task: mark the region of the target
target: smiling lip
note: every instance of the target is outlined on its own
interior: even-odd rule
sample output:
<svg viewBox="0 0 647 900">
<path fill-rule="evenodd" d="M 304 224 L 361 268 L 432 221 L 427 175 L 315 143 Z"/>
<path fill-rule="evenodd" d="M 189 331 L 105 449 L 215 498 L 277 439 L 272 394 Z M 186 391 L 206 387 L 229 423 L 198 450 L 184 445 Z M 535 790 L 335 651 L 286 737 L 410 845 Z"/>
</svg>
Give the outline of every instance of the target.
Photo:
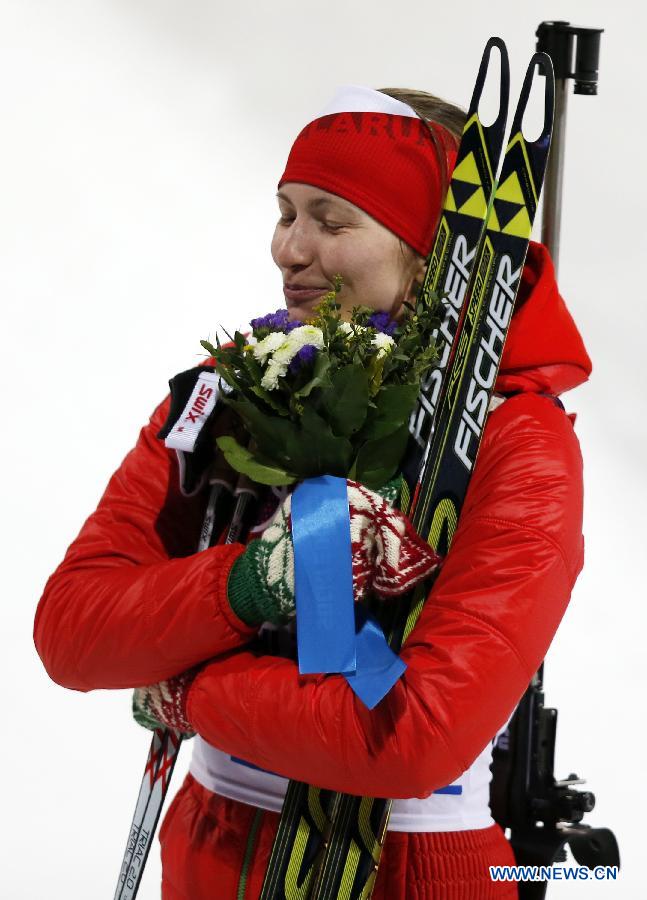
<svg viewBox="0 0 647 900">
<path fill-rule="evenodd" d="M 283 291 L 286 298 L 297 303 L 306 301 L 320 296 L 328 291 L 329 287 L 317 287 L 303 286 L 288 284 L 284 284 Z"/>
</svg>

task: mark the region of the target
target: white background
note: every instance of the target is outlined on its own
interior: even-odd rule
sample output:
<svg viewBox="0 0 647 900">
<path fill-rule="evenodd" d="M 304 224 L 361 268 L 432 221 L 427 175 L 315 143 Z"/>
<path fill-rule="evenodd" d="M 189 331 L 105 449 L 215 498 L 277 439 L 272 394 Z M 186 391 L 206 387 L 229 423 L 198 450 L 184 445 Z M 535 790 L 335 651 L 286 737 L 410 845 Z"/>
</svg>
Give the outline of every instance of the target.
<svg viewBox="0 0 647 900">
<path fill-rule="evenodd" d="M 492 1 L 437 4 L 428 0 L 231 3 L 196 0 L 3 0 L 0 4 L 0 207 L 2 327 L 2 710 L 4 742 L 0 769 L 4 858 L 0 894 L 7 898 L 111 898 L 148 744 L 148 734 L 130 721 L 128 692 L 71 693 L 49 682 L 32 645 L 31 627 L 41 589 L 175 373 L 200 359 L 199 339 L 281 305 L 280 278 L 269 257 L 269 241 L 276 214 L 274 190 L 293 137 L 342 82 L 419 87 L 466 105 L 484 40 L 498 32 L 509 44 L 515 94 L 541 19 L 566 19 L 582 25 L 604 26 L 599 98 L 570 98 L 560 284 L 596 365 L 592 381 L 566 399 L 576 412 L 586 467 L 586 567 L 547 661 L 547 702 L 560 708 L 556 772 L 585 774 L 599 801 L 588 821 L 615 829 L 625 865 L 616 885 L 562 884 L 550 889 L 549 898 L 639 897 L 644 879 L 644 674 L 645 326 L 644 7 L 641 3 Z M 159 896 L 158 844 L 154 845 L 140 897 Z M 178 769 L 186 769 L 191 749 L 185 748 Z"/>
</svg>

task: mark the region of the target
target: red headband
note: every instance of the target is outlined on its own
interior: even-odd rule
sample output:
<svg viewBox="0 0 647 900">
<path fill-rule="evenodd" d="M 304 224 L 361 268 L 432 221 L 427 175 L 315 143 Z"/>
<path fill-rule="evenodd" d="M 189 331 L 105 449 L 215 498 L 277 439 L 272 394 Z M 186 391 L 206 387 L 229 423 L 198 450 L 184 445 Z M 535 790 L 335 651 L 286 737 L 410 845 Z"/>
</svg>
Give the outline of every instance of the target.
<svg viewBox="0 0 647 900">
<path fill-rule="evenodd" d="M 337 112 L 314 120 L 303 129 L 294 142 L 278 187 L 287 182 L 305 183 L 338 195 L 362 209 L 424 256 L 429 254 L 447 186 L 456 157 L 456 141 L 449 131 L 436 123 L 427 124 L 417 117 L 378 112 Z"/>
</svg>

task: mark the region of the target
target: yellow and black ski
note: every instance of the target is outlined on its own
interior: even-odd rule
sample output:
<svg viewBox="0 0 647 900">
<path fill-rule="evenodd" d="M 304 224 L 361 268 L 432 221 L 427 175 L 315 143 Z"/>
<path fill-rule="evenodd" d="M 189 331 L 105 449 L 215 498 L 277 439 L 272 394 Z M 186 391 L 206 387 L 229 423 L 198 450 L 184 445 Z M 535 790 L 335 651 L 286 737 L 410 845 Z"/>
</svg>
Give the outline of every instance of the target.
<svg viewBox="0 0 647 900">
<path fill-rule="evenodd" d="M 476 458 L 521 275 L 544 176 L 552 130 L 554 102 L 554 79 L 549 56 L 535 53 L 528 66 L 502 166 L 501 174 L 489 210 L 477 255 L 455 351 L 441 389 L 425 465 L 408 512 L 416 529 L 442 556 L 449 550 Z M 315 900 L 367 900 L 372 894 L 392 801 L 342 795 L 334 802 L 334 820 L 312 893 L 303 895 Z M 545 77 L 544 123 L 540 137 L 531 142 L 523 138 L 522 123 L 536 71 Z M 390 645 L 399 650 L 414 626 L 426 598 L 429 585 L 421 585 L 411 594 L 391 635 Z"/>
<path fill-rule="evenodd" d="M 509 64 L 506 46 L 500 38 L 494 37 L 487 42 L 482 57 L 455 164 L 444 202 L 419 299 L 428 304 L 434 302 L 438 292 L 444 296 L 444 314 L 436 338 L 439 354 L 439 362 L 422 382 L 419 400 L 410 422 L 410 434 L 418 449 L 412 445 L 408 454 L 408 468 L 417 475 L 421 470 L 429 447 L 433 424 L 444 378 L 452 355 L 455 339 L 460 327 L 468 286 L 494 186 L 505 133 L 509 96 Z M 488 74 L 492 52 L 496 47 L 500 62 L 499 107 L 496 119 L 488 126 L 484 125 L 478 112 Z"/>
<path fill-rule="evenodd" d="M 440 355 L 439 365 L 423 383 L 418 403 L 410 424 L 411 436 L 408 470 L 414 474 L 409 481 L 412 490 L 418 482 L 428 453 L 434 418 L 464 309 L 468 286 L 489 205 L 504 139 L 509 93 L 509 67 L 506 45 L 498 38 L 491 38 L 484 49 L 454 168 L 428 264 L 420 298 L 431 303 L 433 291 L 446 295 L 445 314 L 437 336 Z M 261 895 L 261 900 L 295 900 L 310 896 L 331 821 L 335 820 L 337 833 L 346 821 L 347 811 L 341 820 L 336 813 L 340 803 L 346 803 L 347 797 L 291 780 L 287 790 L 279 826 Z M 499 110 L 495 120 L 486 127 L 479 116 L 479 107 L 494 49 L 500 56 Z M 365 853 L 372 853 L 382 816 L 372 800 L 365 797 L 357 811 L 347 812 L 356 819 Z"/>
</svg>

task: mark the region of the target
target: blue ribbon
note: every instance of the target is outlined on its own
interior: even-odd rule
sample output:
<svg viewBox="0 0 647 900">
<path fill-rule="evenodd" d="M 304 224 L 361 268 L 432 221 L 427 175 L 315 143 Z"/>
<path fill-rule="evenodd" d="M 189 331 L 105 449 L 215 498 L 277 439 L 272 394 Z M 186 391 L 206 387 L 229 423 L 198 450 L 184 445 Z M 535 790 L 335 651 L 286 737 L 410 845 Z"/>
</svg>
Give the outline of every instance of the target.
<svg viewBox="0 0 647 900">
<path fill-rule="evenodd" d="M 361 604 L 355 604 L 357 668 L 354 674 L 345 673 L 345 677 L 350 687 L 369 709 L 373 709 L 388 692 L 406 669 L 406 665 L 391 649 L 377 620 Z"/>
<path fill-rule="evenodd" d="M 342 673 L 357 696 L 371 709 L 381 700 L 407 667 L 389 647 L 378 623 L 361 605 L 354 603 L 352 580 L 352 556 L 346 480 L 332 476 L 321 476 L 303 481 L 295 490 L 292 497 L 292 533 L 294 549 L 298 660 L 301 674 L 324 673 Z"/>
<path fill-rule="evenodd" d="M 297 486 L 292 496 L 291 510 L 294 553 L 298 659 L 300 674 L 354 672 L 356 668 L 354 605 L 352 582 L 352 561 L 346 479 L 325 475 L 306 480 Z"/>
</svg>

